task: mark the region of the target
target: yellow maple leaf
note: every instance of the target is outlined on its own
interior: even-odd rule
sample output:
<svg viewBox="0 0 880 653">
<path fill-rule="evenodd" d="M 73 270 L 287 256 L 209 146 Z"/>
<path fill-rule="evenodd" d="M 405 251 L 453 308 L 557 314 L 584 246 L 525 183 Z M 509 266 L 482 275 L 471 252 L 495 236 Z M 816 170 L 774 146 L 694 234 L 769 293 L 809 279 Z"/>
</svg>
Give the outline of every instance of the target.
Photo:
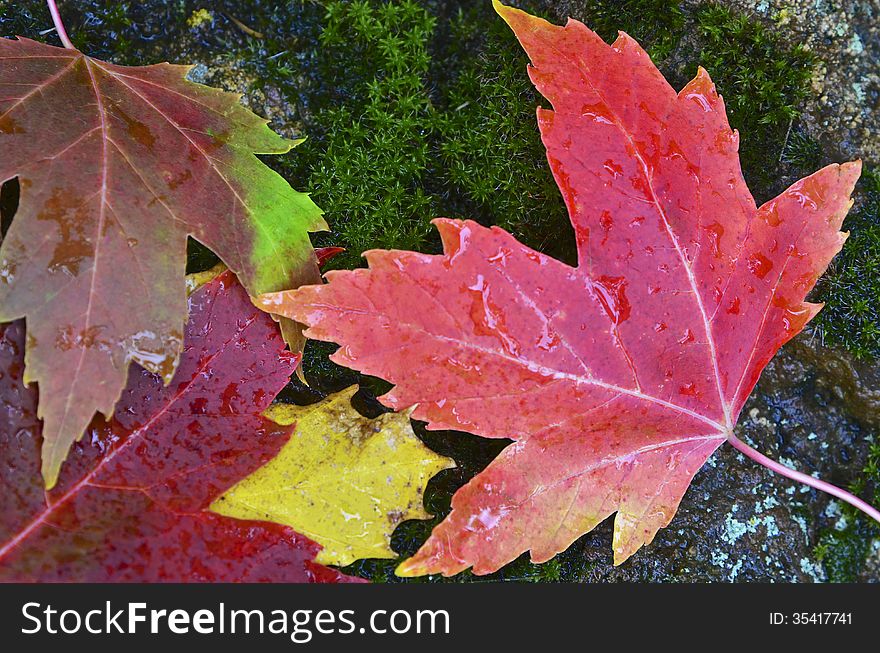
<svg viewBox="0 0 880 653">
<path fill-rule="evenodd" d="M 188 274 L 185 279 L 185 284 L 187 296 L 189 296 L 199 288 L 211 281 L 228 268 L 223 263 L 219 263 L 209 269 L 201 272 Z"/>
<path fill-rule="evenodd" d="M 413 434 L 408 412 L 384 414 L 375 419 L 364 418 L 350 404 L 358 386 L 352 386 L 309 407 L 275 403 L 265 414 L 279 424 L 297 424 L 289 442 L 274 459 L 234 486 L 211 505 L 211 511 L 235 518 L 265 520 L 287 525 L 324 546 L 315 560 L 320 563 L 344 566 L 358 559 L 397 557 L 390 547 L 390 537 L 396 526 L 404 520 L 430 518 L 421 501 L 427 481 L 442 470 L 456 466 L 454 462 L 431 451 Z"/>
</svg>

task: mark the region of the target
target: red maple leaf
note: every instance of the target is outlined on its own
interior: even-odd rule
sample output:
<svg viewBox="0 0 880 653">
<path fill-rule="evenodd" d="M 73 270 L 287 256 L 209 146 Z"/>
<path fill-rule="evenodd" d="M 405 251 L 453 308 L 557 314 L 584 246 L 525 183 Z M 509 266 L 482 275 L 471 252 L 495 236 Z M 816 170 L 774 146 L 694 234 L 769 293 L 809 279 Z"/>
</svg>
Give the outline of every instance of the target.
<svg viewBox="0 0 880 653">
<path fill-rule="evenodd" d="M 579 263 L 575 269 L 523 246 L 503 230 L 460 221 L 437 220 L 446 253 L 440 257 L 400 251 L 367 251 L 368 270 L 327 273 L 329 284 L 263 296 L 264 306 L 310 325 L 308 337 L 341 343 L 334 361 L 397 384 L 381 401 L 397 410 L 416 404 L 414 415 L 433 429 L 462 429 L 485 437 L 514 439 L 514 443 L 452 498 L 452 511 L 418 553 L 397 570 L 402 574 L 491 572 L 530 549 L 533 562 L 546 561 L 616 511 L 613 546 L 616 564 L 625 560 L 670 522 L 696 471 L 726 439 L 755 458 L 762 457 L 734 436 L 736 420 L 761 371 L 780 346 L 800 331 L 821 307 L 804 299 L 846 238 L 838 230 L 851 203 L 849 197 L 860 172 L 860 163 L 827 166 L 757 209 L 740 172 L 737 132 L 730 129 L 721 99 L 704 69 L 676 94 L 638 44 L 624 33 L 610 46 L 577 20 L 560 27 L 496 3 L 532 59 L 529 74 L 555 110 L 538 109 L 538 120 L 551 167 L 567 204 L 578 245 Z M 765 464 L 824 489 L 829 486 L 764 459 Z"/>
<path fill-rule="evenodd" d="M 288 380 L 300 356 L 288 353 L 274 320 L 254 307 L 230 271 L 192 294 L 184 351 L 174 381 L 166 388 L 160 377 L 134 367 L 112 422 L 97 420 L 71 452 L 55 489 L 45 493 L 40 473 L 41 424 L 36 416 L 36 389 L 22 384 L 24 328 L 21 322 L 0 326 L 0 466 L 4 470 L 0 478 L 0 581 L 239 581 L 334 582 L 356 580 L 312 561 L 321 547 L 290 529 L 273 523 L 230 519 L 205 510 L 213 499 L 276 455 L 290 437 L 290 427 L 280 426 L 260 415 Z"/>
</svg>

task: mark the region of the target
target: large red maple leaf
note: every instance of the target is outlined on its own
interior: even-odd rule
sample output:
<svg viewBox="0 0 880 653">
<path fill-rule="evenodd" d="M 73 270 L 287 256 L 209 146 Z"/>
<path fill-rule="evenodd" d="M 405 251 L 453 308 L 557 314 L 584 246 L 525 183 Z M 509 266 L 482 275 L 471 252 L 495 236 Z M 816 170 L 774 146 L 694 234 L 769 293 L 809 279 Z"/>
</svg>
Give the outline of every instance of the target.
<svg viewBox="0 0 880 653">
<path fill-rule="evenodd" d="M 369 270 L 327 273 L 329 284 L 263 296 L 264 306 L 310 325 L 306 335 L 343 344 L 334 361 L 397 384 L 382 402 L 396 410 L 417 404 L 414 415 L 434 429 L 454 429 L 516 441 L 453 498 L 451 514 L 438 526 L 420 551 L 397 571 L 402 574 L 491 572 L 529 549 L 534 562 L 546 561 L 616 511 L 613 546 L 616 564 L 625 560 L 670 522 L 695 473 L 725 439 L 746 448 L 732 433 L 739 413 L 766 363 L 821 309 L 804 298 L 846 239 L 839 231 L 861 164 L 828 165 L 758 209 L 743 179 L 738 158 L 738 135 L 728 124 L 722 100 L 704 69 L 676 94 L 638 44 L 624 33 L 610 46 L 577 20 L 562 27 L 495 3 L 531 57 L 531 78 L 554 110 L 538 109 L 538 121 L 551 167 L 565 199 L 576 234 L 579 262 L 575 269 L 523 246 L 503 230 L 460 221 L 437 220 L 446 253 L 440 257 L 400 251 L 367 251 Z"/>
<path fill-rule="evenodd" d="M 273 319 L 255 308 L 233 275 L 228 271 L 192 295 L 184 352 L 173 382 L 165 388 L 161 378 L 142 369 L 134 370 L 111 423 L 98 419 L 71 452 L 55 489 L 45 492 L 40 475 L 40 423 L 36 416 L 36 390 L 23 383 L 24 328 L 21 322 L 0 326 L 0 496 L 0 581 L 241 581 L 332 582 L 356 580 L 314 562 L 320 546 L 283 525 L 234 519 L 208 512 L 211 501 L 275 456 L 286 443 L 292 430 L 261 416 L 295 368 L 299 356 L 284 350 L 284 343 Z"/>
</svg>

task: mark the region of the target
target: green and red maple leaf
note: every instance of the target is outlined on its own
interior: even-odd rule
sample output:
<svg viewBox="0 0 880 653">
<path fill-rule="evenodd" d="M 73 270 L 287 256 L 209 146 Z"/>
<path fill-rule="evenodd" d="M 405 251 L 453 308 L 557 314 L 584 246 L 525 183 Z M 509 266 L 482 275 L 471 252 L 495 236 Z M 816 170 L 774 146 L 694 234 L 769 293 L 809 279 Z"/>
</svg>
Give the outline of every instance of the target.
<svg viewBox="0 0 880 653">
<path fill-rule="evenodd" d="M 186 81 L 188 67 L 165 64 L 129 68 L 99 61 L 73 49 L 54 47 L 25 39 L 0 41 L 0 183 L 18 176 L 21 192 L 20 206 L 0 249 L 0 322 L 27 318 L 25 381 L 40 384 L 39 416 L 44 420 L 42 472 L 50 488 L 55 482 L 65 455 L 98 411 L 110 417 L 133 361 L 170 381 L 177 365 L 186 317 L 184 278 L 187 236 L 192 236 L 212 249 L 239 277 L 250 294 L 283 289 L 321 279 L 307 232 L 326 227 L 318 208 L 254 155 L 287 152 L 295 143 L 272 133 L 266 122 L 240 105 L 238 96 Z M 298 327 L 284 322 L 285 337 L 296 350 L 301 345 Z"/>
<path fill-rule="evenodd" d="M 722 100 L 704 69 L 678 93 L 673 90 L 635 40 L 623 34 L 610 46 L 577 20 L 560 27 L 495 2 L 531 58 L 530 77 L 554 110 L 538 109 L 538 121 L 550 165 L 568 208 L 578 247 L 578 267 L 571 267 L 527 248 L 501 229 L 455 220 L 436 220 L 444 245 L 444 255 L 378 250 L 365 253 L 370 269 L 328 272 L 328 284 L 262 296 L 262 307 L 309 325 L 306 336 L 342 344 L 333 361 L 396 384 L 381 400 L 394 410 L 416 405 L 413 415 L 433 429 L 454 429 L 514 441 L 487 468 L 454 495 L 450 513 L 414 557 L 400 565 L 399 574 L 492 572 L 529 549 L 534 562 L 546 561 L 615 512 L 613 547 L 616 564 L 625 560 L 670 522 L 697 469 L 732 435 L 739 414 L 766 363 L 822 308 L 804 299 L 847 237 L 839 232 L 861 164 L 831 165 L 800 181 L 758 208 L 742 177 L 738 154 L 739 134 L 729 126 Z"/>
</svg>

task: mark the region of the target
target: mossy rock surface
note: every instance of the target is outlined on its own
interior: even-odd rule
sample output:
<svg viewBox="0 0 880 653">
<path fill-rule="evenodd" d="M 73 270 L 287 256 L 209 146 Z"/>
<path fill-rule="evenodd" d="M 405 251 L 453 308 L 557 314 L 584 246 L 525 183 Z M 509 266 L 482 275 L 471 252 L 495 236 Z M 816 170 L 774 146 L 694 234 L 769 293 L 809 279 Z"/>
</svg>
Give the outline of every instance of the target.
<svg viewBox="0 0 880 653">
<path fill-rule="evenodd" d="M 243 93 L 243 101 L 286 137 L 309 136 L 292 154 L 266 160 L 299 189 L 308 190 L 325 210 L 333 231 L 315 236 L 316 245 L 342 245 L 349 251 L 331 262 L 335 267 L 358 267 L 362 250 L 385 246 L 439 252 L 439 242 L 429 222 L 433 216 L 466 217 L 507 228 L 527 244 L 572 263 L 573 238 L 535 126 L 535 107 L 542 103 L 525 75 L 526 59 L 511 33 L 485 3 L 469 0 L 235 1 L 203 3 L 188 0 L 132 2 L 68 0 L 61 7 L 74 42 L 89 54 L 129 65 L 167 61 L 196 64 L 193 79 Z M 700 64 L 708 69 L 725 98 L 733 125 L 741 131 L 743 171 L 759 203 L 822 165 L 861 152 L 868 166 L 847 225 L 853 235 L 813 295 L 828 304 L 814 326 L 783 349 L 767 370 L 744 411 L 739 428 L 761 451 L 872 498 L 880 482 L 876 438 L 880 439 L 877 355 L 880 351 L 880 185 L 873 142 L 858 129 L 841 132 L 815 78 L 833 62 L 848 60 L 842 37 L 818 47 L 800 36 L 811 17 L 778 12 L 801 11 L 800 2 L 670 2 L 663 0 L 525 0 L 516 4 L 560 23 L 569 15 L 584 21 L 609 40 L 621 29 L 641 41 L 675 88 L 687 83 Z M 545 565 L 532 565 L 525 555 L 490 578 L 545 581 L 880 580 L 880 530 L 827 497 L 788 482 L 724 448 L 698 474 L 671 525 L 624 566 L 611 566 L 609 521 Z M 397 529 L 393 544 L 402 557 L 413 553 L 448 509 L 451 494 L 487 464 L 506 444 L 451 432 L 427 432 L 417 424 L 417 432 L 435 451 L 455 458 L 460 467 L 442 473 L 429 485 L 425 503 L 438 517 L 432 522 L 407 522 Z M 330 344 L 310 343 L 304 364 L 311 386 L 291 383 L 282 398 L 307 403 L 359 381 L 358 407 L 368 415 L 383 410 L 375 399 L 388 386 L 329 363 Z M 0 34 L 52 40 L 50 18 L 43 1 L 0 2 Z M 361 561 L 346 570 L 377 580 L 393 580 L 394 561 Z M 189 268 L 207 269 L 217 260 L 209 251 L 193 245 Z M 861 106 L 847 106 L 841 115 L 865 114 L 876 100 L 869 92 Z M 15 191 L 6 186 L 2 202 L 7 223 L 15 206 Z M 847 23 L 861 35 L 862 25 L 856 18 Z M 850 75 L 857 84 L 864 72 L 860 67 Z M 474 580 L 467 572 L 452 580 Z"/>
</svg>

